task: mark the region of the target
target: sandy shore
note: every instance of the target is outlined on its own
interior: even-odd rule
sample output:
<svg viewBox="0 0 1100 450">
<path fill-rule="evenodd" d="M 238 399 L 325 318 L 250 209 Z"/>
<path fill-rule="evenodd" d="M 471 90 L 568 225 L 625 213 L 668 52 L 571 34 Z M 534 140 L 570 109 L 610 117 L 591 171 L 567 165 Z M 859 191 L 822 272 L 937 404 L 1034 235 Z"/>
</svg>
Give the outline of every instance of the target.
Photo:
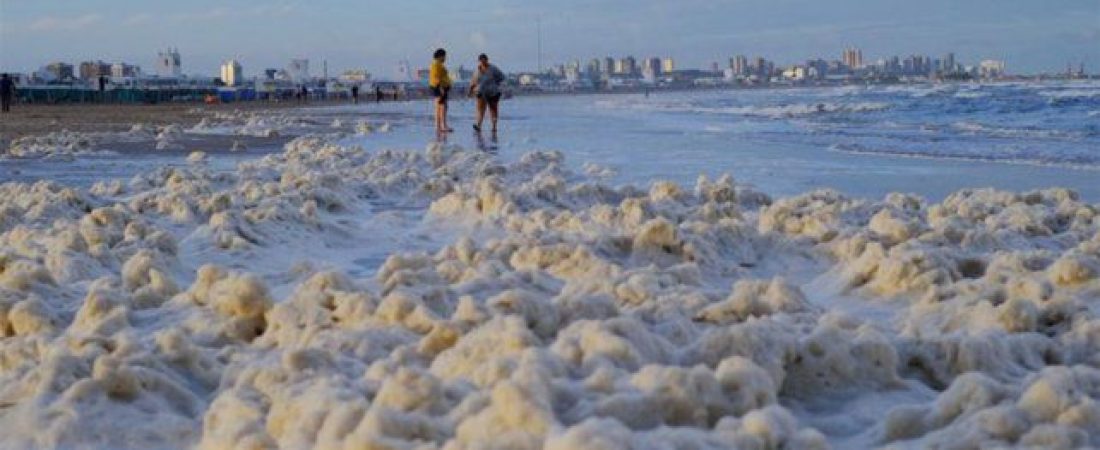
<svg viewBox="0 0 1100 450">
<path fill-rule="evenodd" d="M 330 106 L 344 104 L 348 102 L 312 102 L 304 104 L 296 102 L 243 102 L 239 103 L 209 105 L 192 103 L 140 104 L 75 104 L 53 105 L 15 105 L 10 113 L 0 116 L 0 142 L 7 142 L 23 136 L 44 134 L 63 130 L 85 132 L 116 132 L 129 130 L 136 123 L 158 126 L 173 124 L 187 127 L 198 123 L 201 119 L 219 112 L 246 111 L 260 111 L 317 106 Z"/>
</svg>

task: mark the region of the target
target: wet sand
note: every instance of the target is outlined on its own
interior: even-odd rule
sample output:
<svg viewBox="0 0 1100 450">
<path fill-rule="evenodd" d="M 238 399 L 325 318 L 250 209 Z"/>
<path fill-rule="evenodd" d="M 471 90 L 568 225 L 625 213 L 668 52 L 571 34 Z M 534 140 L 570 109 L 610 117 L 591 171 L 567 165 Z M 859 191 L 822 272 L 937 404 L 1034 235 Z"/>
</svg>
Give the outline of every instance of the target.
<svg viewBox="0 0 1100 450">
<path fill-rule="evenodd" d="M 44 134 L 63 130 L 85 132 L 108 132 L 129 130 L 133 124 L 163 125 L 176 124 L 186 127 L 192 126 L 203 118 L 219 112 L 242 111 L 258 111 L 319 106 L 329 106 L 349 104 L 345 101 L 312 102 L 306 103 L 291 102 L 247 102 L 211 105 L 192 103 L 138 104 L 108 104 L 14 105 L 11 112 L 0 116 L 0 143 L 5 143 L 23 136 Z"/>
</svg>

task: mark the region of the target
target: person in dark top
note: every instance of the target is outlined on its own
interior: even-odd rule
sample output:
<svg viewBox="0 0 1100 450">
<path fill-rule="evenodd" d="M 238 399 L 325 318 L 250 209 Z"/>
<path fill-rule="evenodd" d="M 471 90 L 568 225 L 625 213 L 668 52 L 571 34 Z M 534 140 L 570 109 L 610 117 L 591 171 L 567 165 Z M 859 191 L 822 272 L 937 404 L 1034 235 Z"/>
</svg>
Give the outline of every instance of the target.
<svg viewBox="0 0 1100 450">
<path fill-rule="evenodd" d="M 102 75 L 98 77 L 98 88 L 100 100 L 101 102 L 105 101 L 105 90 L 107 82 L 107 78 Z"/>
<path fill-rule="evenodd" d="M 0 76 L 0 112 L 10 112 L 11 103 L 14 96 L 15 90 L 14 80 L 6 73 Z"/>
<path fill-rule="evenodd" d="M 382 100 L 382 94 L 383 96 L 382 90 L 380 86 L 376 85 L 375 88 L 375 95 L 376 103 L 381 102 Z"/>
<path fill-rule="evenodd" d="M 505 80 L 505 76 L 500 69 L 489 63 L 488 55 L 482 54 L 478 57 L 479 63 L 473 81 L 470 86 L 470 95 L 476 95 L 477 103 L 476 108 L 476 122 L 473 126 L 475 131 L 480 132 L 487 107 L 491 117 L 492 133 L 496 133 L 499 113 L 498 106 L 503 93 L 501 85 Z"/>
<path fill-rule="evenodd" d="M 359 86 L 354 84 L 351 88 L 351 93 L 353 100 L 354 105 L 359 103 Z"/>
</svg>

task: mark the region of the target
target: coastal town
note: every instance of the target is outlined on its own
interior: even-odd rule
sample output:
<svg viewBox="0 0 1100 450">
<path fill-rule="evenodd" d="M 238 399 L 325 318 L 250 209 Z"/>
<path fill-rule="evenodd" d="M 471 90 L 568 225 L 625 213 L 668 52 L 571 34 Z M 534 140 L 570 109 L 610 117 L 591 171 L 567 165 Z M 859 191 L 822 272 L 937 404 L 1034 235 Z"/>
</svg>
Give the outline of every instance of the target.
<svg viewBox="0 0 1100 450">
<path fill-rule="evenodd" d="M 327 61 L 321 60 L 319 70 L 314 59 L 291 58 L 285 67 L 247 68 L 239 58 L 225 60 L 212 76 L 210 68 L 187 67 L 193 73 L 185 73 L 181 52 L 173 47 L 158 52 L 151 72 L 128 62 L 85 61 L 78 63 L 53 61 L 30 73 L 14 73 L 17 103 L 115 102 L 120 103 L 156 103 L 174 101 L 230 102 L 260 100 L 275 101 L 360 100 L 380 101 L 424 97 L 427 92 L 428 68 L 416 68 L 407 60 L 400 61 L 391 75 L 376 76 L 362 68 L 330 73 Z M 1059 79 L 1087 79 L 1098 76 L 1086 73 L 1084 64 L 1068 62 L 1064 70 L 1035 74 L 1012 74 L 1003 59 L 985 59 L 975 62 L 961 61 L 952 51 L 937 57 L 920 54 L 866 58 L 861 48 L 847 47 L 834 59 L 819 57 L 792 64 L 782 64 L 762 56 L 749 57 L 741 53 L 703 68 L 681 68 L 674 57 L 603 57 L 552 64 L 529 71 L 509 71 L 506 83 L 510 94 L 674 90 L 720 88 L 800 86 Z M 474 71 L 460 64 L 454 72 L 459 87 L 469 82 Z"/>
</svg>

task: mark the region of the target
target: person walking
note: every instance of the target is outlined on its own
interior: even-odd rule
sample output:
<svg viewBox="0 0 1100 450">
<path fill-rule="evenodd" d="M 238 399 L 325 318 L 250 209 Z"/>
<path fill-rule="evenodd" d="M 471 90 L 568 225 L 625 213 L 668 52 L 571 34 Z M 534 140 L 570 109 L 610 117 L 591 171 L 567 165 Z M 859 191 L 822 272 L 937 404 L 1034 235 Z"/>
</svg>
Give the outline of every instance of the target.
<svg viewBox="0 0 1100 450">
<path fill-rule="evenodd" d="M 353 104 L 358 104 L 359 102 L 359 85 L 352 85 L 351 88 L 351 95 L 353 100 Z"/>
<path fill-rule="evenodd" d="M 99 94 L 100 102 L 106 102 L 106 93 L 105 95 L 106 87 L 109 79 L 105 76 L 101 75 L 98 79 L 98 90 Z"/>
<path fill-rule="evenodd" d="M 448 72 L 444 64 L 446 60 L 446 51 L 441 48 L 435 51 L 433 55 L 433 60 L 430 66 L 429 75 L 429 86 L 435 100 L 435 122 L 437 132 L 453 132 L 453 129 L 448 126 L 447 120 L 448 100 L 449 92 L 452 86 L 452 81 Z"/>
<path fill-rule="evenodd" d="M 15 91 L 14 80 L 6 73 L 0 75 L 0 112 L 6 113 L 10 111 L 12 101 Z"/>
<path fill-rule="evenodd" d="M 494 65 L 490 64 L 487 54 L 481 54 L 478 58 L 477 72 L 470 87 L 470 96 L 476 96 L 476 122 L 473 126 L 475 131 L 480 132 L 486 110 L 488 108 L 491 118 L 492 132 L 496 134 L 499 114 L 499 103 L 503 93 L 500 85 L 506 80 L 503 72 Z"/>
</svg>

